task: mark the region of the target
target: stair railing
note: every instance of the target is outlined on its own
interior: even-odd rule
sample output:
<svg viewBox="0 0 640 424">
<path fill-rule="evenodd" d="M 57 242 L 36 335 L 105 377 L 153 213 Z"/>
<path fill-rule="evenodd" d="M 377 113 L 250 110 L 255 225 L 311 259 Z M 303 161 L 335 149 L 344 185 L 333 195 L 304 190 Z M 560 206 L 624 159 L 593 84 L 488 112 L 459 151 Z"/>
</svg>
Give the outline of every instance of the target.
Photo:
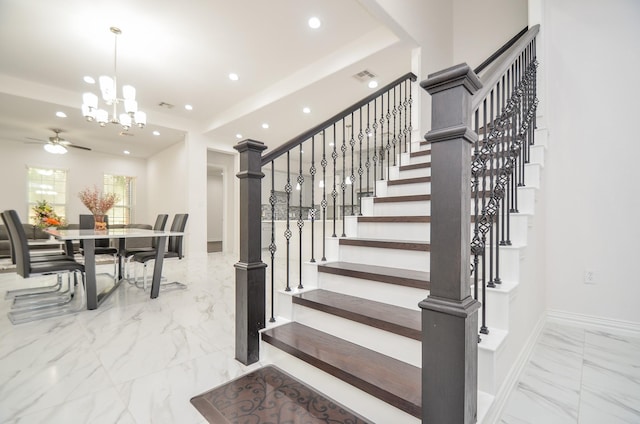
<svg viewBox="0 0 640 424">
<path fill-rule="evenodd" d="M 481 334 L 489 334 L 486 318 L 486 289 L 502 282 L 500 275 L 500 246 L 510 245 L 510 216 L 518 211 L 518 188 L 525 185 L 525 171 L 534 139 L 536 96 L 536 37 L 540 26 L 535 26 L 524 33 L 494 61 L 480 77 L 464 63 L 430 75 L 421 85 L 432 95 L 432 129 L 425 137 L 431 144 L 431 287 L 429 297 L 420 303 L 423 313 L 423 383 L 422 400 L 423 422 L 447 422 L 476 423 L 477 395 L 478 312 L 482 304 Z"/>
<path fill-rule="evenodd" d="M 376 196 L 376 180 L 387 180 L 392 166 L 401 165 L 403 154 L 411 154 L 412 112 L 416 75 L 408 73 L 316 126 L 263 155 L 267 147 L 262 143 L 251 140 L 242 141 L 235 147 L 240 153 L 240 258 L 236 266 L 236 358 L 246 364 L 258 361 L 258 331 L 265 326 L 266 303 L 270 304 L 270 322 L 274 322 L 276 315 L 275 307 L 276 283 L 281 282 L 284 290 L 303 289 L 303 263 L 327 260 L 327 237 L 346 237 L 346 216 L 362 215 L 362 197 Z M 262 248 L 268 250 L 270 256 L 269 291 L 265 293 L 266 265 L 262 260 Z M 268 243 L 261 244 L 263 236 Z"/>
</svg>

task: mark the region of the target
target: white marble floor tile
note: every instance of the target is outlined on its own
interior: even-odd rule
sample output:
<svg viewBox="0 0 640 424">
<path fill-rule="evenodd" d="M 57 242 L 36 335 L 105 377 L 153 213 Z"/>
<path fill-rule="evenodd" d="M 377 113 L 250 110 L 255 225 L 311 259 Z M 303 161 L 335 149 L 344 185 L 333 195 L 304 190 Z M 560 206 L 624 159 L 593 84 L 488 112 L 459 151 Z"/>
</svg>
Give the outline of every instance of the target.
<svg viewBox="0 0 640 424">
<path fill-rule="evenodd" d="M 503 415 L 503 420 L 508 423 L 519 422 L 535 424 L 541 423 L 560 424 L 577 423 L 579 400 L 579 391 L 557 386 L 552 382 L 529 377 L 519 382 L 509 398 L 508 403 Z"/>
<path fill-rule="evenodd" d="M 581 394 L 579 421 L 580 424 L 636 424 L 640 423 L 640 403 L 638 400 L 640 388 L 636 388 L 634 392 L 618 393 L 603 391 L 599 388 L 584 387 Z"/>
<path fill-rule="evenodd" d="M 107 374 L 95 355 L 91 353 L 81 358 L 61 358 L 54 363 L 22 369 L 12 366 L 3 365 L 0 375 L 0 422 L 15 418 L 19 416 L 49 408 L 110 387 L 112 383 Z"/>
<path fill-rule="evenodd" d="M 147 423 L 198 423 L 202 422 L 202 417 L 189 401 L 193 397 L 247 372 L 247 367 L 230 358 L 227 352 L 216 352 L 146 376 L 128 382 L 118 387 L 120 392 L 127 402 L 128 407 L 138 424 Z"/>
<path fill-rule="evenodd" d="M 120 396 L 114 388 L 110 388 L 65 403 L 55 407 L 49 408 L 33 414 L 22 416 L 11 422 L 11 424 L 73 424 L 77 423 L 106 424 L 137 424 L 133 417 L 127 409 Z"/>
</svg>

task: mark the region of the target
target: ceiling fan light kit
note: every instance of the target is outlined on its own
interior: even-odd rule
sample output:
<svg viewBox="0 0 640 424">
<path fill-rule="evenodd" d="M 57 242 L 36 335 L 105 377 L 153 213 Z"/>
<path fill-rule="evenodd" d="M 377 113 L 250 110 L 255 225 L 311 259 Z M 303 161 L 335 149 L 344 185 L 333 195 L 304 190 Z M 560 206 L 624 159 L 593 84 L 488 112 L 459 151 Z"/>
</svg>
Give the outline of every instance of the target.
<svg viewBox="0 0 640 424">
<path fill-rule="evenodd" d="M 86 120 L 92 122 L 96 122 L 103 127 L 108 123 L 120 124 L 126 132 L 133 124 L 143 129 L 146 124 L 146 113 L 138 109 L 138 105 L 135 99 L 136 91 L 134 87 L 130 85 L 126 85 L 122 86 L 122 97 L 118 97 L 117 92 L 117 38 L 121 33 L 121 29 L 112 26 L 110 30 L 115 36 L 114 59 L 114 70 L 113 77 L 105 76 L 99 76 L 99 83 L 102 99 L 106 105 L 110 107 L 112 111 L 111 116 L 106 108 L 99 108 L 99 100 L 96 94 L 89 92 L 83 93 L 82 113 Z M 124 112 L 119 114 L 117 109 L 119 104 L 123 104 Z"/>
<path fill-rule="evenodd" d="M 57 143 L 48 143 L 43 146 L 43 147 L 46 152 L 53 154 L 63 154 L 67 153 L 67 149 L 62 145 Z"/>
</svg>

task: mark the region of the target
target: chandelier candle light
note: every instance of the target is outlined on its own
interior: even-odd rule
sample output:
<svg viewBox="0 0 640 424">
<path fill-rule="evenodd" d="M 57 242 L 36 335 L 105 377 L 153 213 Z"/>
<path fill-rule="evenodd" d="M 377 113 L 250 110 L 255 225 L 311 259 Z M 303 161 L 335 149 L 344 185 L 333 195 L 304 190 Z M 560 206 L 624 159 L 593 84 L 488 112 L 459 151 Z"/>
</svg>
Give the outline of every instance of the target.
<svg viewBox="0 0 640 424">
<path fill-rule="evenodd" d="M 112 113 L 109 117 L 109 112 L 105 109 L 98 108 L 98 97 L 94 93 L 88 92 L 83 94 L 82 114 L 88 121 L 92 122 L 97 121 L 102 128 L 108 123 L 120 124 L 126 132 L 133 124 L 143 129 L 146 124 L 146 113 L 138 109 L 137 101 L 135 100 L 136 92 L 135 88 L 130 85 L 126 85 L 122 86 L 122 98 L 117 97 L 117 38 L 122 32 L 118 27 L 110 27 L 110 31 L 115 35 L 114 60 L 114 70 L 113 77 L 103 75 L 99 77 L 99 83 L 103 101 L 108 105 L 112 107 Z M 125 113 L 118 114 L 117 108 L 118 104 L 123 104 Z"/>
</svg>

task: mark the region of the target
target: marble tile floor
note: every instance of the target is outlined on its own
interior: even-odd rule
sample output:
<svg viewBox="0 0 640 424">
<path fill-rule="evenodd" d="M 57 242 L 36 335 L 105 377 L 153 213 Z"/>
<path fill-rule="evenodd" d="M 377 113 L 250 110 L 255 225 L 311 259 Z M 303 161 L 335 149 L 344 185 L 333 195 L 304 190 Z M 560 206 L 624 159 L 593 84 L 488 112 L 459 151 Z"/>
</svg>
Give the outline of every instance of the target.
<svg viewBox="0 0 640 424">
<path fill-rule="evenodd" d="M 10 308 L 10 301 L 0 300 L 0 422 L 6 424 L 29 423 L 207 423 L 189 402 L 190 398 L 260 366 L 246 367 L 234 360 L 234 267 L 237 257 L 220 253 L 210 253 L 206 261 L 165 261 L 164 272 L 169 281 L 177 280 L 187 284 L 189 289 L 162 291 L 158 299 L 150 300 L 148 293 L 125 283 L 96 310 L 12 326 L 6 315 Z M 15 273 L 0 274 L 0 299 L 4 299 L 4 292 L 38 280 L 21 280 Z M 41 277 L 39 284 L 46 284 L 53 277 Z"/>
<path fill-rule="evenodd" d="M 625 334 L 578 327 L 549 320 L 538 340 L 529 360 L 508 400 L 500 421 L 501 424 L 604 424 L 640 423 L 640 335 Z"/>
<path fill-rule="evenodd" d="M 13 273 L 0 274 L 0 423 L 14 424 L 23 423 L 104 423 L 205 424 L 205 420 L 189 402 L 190 398 L 257 368 L 260 364 L 246 367 L 234 360 L 234 281 L 236 256 L 222 253 L 210 253 L 206 261 L 166 261 L 164 273 L 170 281 L 177 280 L 187 284 L 188 290 L 162 291 L 158 299 L 150 300 L 148 293 L 124 283 L 98 310 L 13 326 L 6 317 L 11 302 L 3 300 L 5 291 L 31 284 L 46 284 L 49 280 L 22 280 Z M 540 337 L 529 361 L 507 403 L 500 422 L 506 424 L 603 423 L 640 423 L 640 337 L 624 336 L 549 321 Z M 110 271 L 110 264 L 99 266 L 99 271 Z"/>
</svg>

